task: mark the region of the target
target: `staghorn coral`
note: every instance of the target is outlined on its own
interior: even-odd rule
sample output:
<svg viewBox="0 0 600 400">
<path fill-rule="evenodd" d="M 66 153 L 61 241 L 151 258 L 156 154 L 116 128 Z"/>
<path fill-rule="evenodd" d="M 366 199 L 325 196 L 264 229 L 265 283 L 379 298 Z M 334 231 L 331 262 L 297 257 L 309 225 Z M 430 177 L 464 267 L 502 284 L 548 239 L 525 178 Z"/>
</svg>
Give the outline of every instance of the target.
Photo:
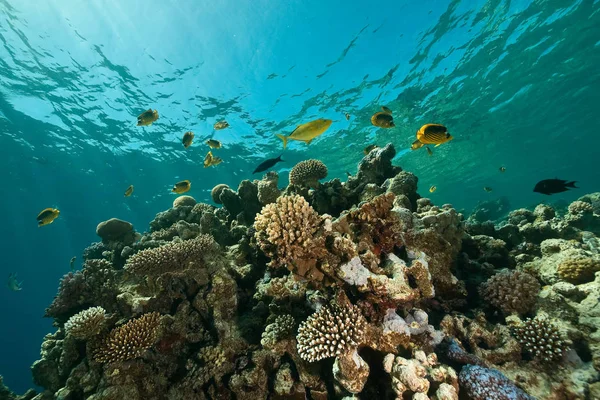
<svg viewBox="0 0 600 400">
<path fill-rule="evenodd" d="M 413 399 L 417 399 L 427 400 L 431 398 L 450 400 L 458 400 L 458 394 L 459 390 L 457 373 L 451 367 L 443 365 L 439 365 L 437 357 L 435 353 L 426 354 L 422 349 L 415 351 L 412 359 L 407 359 L 399 356 L 394 358 L 394 354 L 388 354 L 384 359 L 384 370 L 392 376 L 392 387 L 396 395 L 398 400 L 402 399 L 411 394 Z"/>
<path fill-rule="evenodd" d="M 146 249 L 139 252 L 128 259 L 125 265 L 125 270 L 137 275 L 157 276 L 168 273 L 201 268 L 205 265 L 204 261 L 207 254 L 215 253 L 218 249 L 218 245 L 210 235 L 200 235 L 195 239 L 182 242 L 171 242 L 157 248 Z"/>
<path fill-rule="evenodd" d="M 71 336 L 77 339 L 86 340 L 90 339 L 99 334 L 105 329 L 107 321 L 106 320 L 106 311 L 101 307 L 91 307 L 74 315 L 66 322 L 64 327 L 66 334 Z"/>
<path fill-rule="evenodd" d="M 459 382 L 461 387 L 472 400 L 536 400 L 516 386 L 516 385 L 500 372 L 496 370 L 474 365 L 466 365 L 461 371 L 459 375 Z"/>
<path fill-rule="evenodd" d="M 328 172 L 327 167 L 321 161 L 314 159 L 311 159 L 302 161 L 294 166 L 291 170 L 289 176 L 290 183 L 293 185 L 309 187 L 315 188 L 319 186 L 319 180 L 325 178 Z"/>
<path fill-rule="evenodd" d="M 481 286 L 480 291 L 481 296 L 492 305 L 500 310 L 506 315 L 514 313 L 521 315 L 531 311 L 534 307 L 540 290 L 540 285 L 536 278 L 529 274 L 519 271 L 506 271 L 506 270 L 493 276 L 489 279 Z"/>
<path fill-rule="evenodd" d="M 535 361 L 544 363 L 557 362 L 561 360 L 570 346 L 567 340 L 565 340 L 558 330 L 556 326 L 546 318 L 537 317 L 533 319 L 527 319 L 521 324 L 513 328 L 513 334 L 521 344 L 526 352 L 530 354 Z"/>
<path fill-rule="evenodd" d="M 160 334 L 160 314 L 155 312 L 144 314 L 136 319 L 130 320 L 125 324 L 114 329 L 101 340 L 93 350 L 92 355 L 95 362 L 102 363 L 107 363 L 130 360 L 136 358 L 141 357 L 145 351 L 152 347 L 158 339 Z"/>
<path fill-rule="evenodd" d="M 349 352 L 356 348 L 362 342 L 366 321 L 357 307 L 350 304 L 341 306 L 333 302 L 328 305 L 323 306 L 299 326 L 297 338 L 297 348 L 299 356 L 307 361 L 312 362 Z"/>
</svg>

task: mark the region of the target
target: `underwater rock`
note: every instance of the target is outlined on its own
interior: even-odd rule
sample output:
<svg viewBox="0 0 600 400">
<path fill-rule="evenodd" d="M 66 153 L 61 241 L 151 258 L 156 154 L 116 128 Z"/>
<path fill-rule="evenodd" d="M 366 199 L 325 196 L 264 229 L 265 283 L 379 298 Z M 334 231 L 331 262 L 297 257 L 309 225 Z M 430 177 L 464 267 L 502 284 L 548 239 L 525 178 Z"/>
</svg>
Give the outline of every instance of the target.
<svg viewBox="0 0 600 400">
<path fill-rule="evenodd" d="M 196 205 L 196 200 L 191 196 L 187 195 L 183 195 L 178 197 L 173 201 L 173 205 L 172 208 L 175 208 L 183 206 L 190 206 L 192 207 Z"/>
<path fill-rule="evenodd" d="M 398 174 L 403 169 L 392 165 L 392 160 L 396 154 L 396 150 L 392 144 L 387 144 L 385 147 L 376 149 L 370 152 L 360 161 L 358 168 L 358 173 L 354 176 L 349 177 L 347 184 L 351 190 L 352 189 L 372 183 L 378 185 L 382 185 L 386 179 L 392 178 Z"/>
<path fill-rule="evenodd" d="M 222 204 L 220 197 L 224 189 L 229 189 L 229 186 L 225 184 L 217 184 L 211 191 L 211 197 L 214 203 L 218 204 Z"/>
<path fill-rule="evenodd" d="M 135 231 L 131 223 L 116 218 L 112 218 L 97 224 L 96 233 L 100 238 L 101 236 L 103 243 L 118 242 L 124 245 L 131 245 L 136 239 Z"/>
<path fill-rule="evenodd" d="M 495 200 L 489 200 L 481 201 L 476 205 L 471 213 L 468 218 L 468 220 L 483 223 L 483 222 L 497 220 L 504 216 L 510 209 L 510 205 L 509 201 L 507 197 L 503 196 Z"/>
<path fill-rule="evenodd" d="M 158 213 L 155 217 L 150 223 L 151 232 L 159 231 L 170 227 L 178 221 L 181 220 L 187 220 L 191 212 L 194 207 L 190 206 L 181 205 L 176 208 L 172 208 L 168 210 Z"/>
<path fill-rule="evenodd" d="M 387 188 L 387 193 L 392 193 L 396 196 L 406 196 L 410 202 L 412 211 L 415 211 L 417 207 L 417 201 L 420 197 L 417 193 L 418 178 L 412 173 L 405 171 L 401 171 L 391 179 L 383 183 L 383 187 Z"/>
<path fill-rule="evenodd" d="M 370 370 L 369 366 L 359 355 L 355 348 L 353 351 L 343 353 L 336 357 L 333 367 L 333 375 L 337 382 L 347 391 L 354 394 L 359 393 L 363 390 L 368 378 Z"/>
<path fill-rule="evenodd" d="M 271 171 L 266 173 L 264 177 L 259 181 L 255 181 L 257 186 L 258 193 L 257 196 L 259 201 L 262 206 L 275 202 L 281 194 L 281 192 L 278 187 L 278 181 L 279 177 L 276 171 Z"/>
</svg>

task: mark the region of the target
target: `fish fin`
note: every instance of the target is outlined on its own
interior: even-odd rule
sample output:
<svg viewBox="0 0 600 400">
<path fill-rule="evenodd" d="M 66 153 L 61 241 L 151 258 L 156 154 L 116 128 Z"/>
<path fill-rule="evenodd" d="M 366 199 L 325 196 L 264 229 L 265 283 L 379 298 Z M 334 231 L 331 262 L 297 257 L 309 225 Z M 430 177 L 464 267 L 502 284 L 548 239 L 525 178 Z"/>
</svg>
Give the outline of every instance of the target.
<svg viewBox="0 0 600 400">
<path fill-rule="evenodd" d="M 441 145 L 441 142 L 440 144 L 437 144 L 433 147 L 437 147 Z"/>
<path fill-rule="evenodd" d="M 280 155 L 280 157 L 279 155 L 277 159 L 281 162 L 285 162 L 285 160 L 281 159 L 282 155 Z"/>
<path fill-rule="evenodd" d="M 565 183 L 566 188 L 567 187 L 573 188 L 577 188 L 579 187 L 575 186 L 576 181 L 572 181 Z"/>
<path fill-rule="evenodd" d="M 275 135 L 283 141 L 283 148 L 285 149 L 287 145 L 287 139 L 288 141 L 287 137 L 281 134 L 277 134 Z"/>
<path fill-rule="evenodd" d="M 315 139 L 309 139 L 311 140 L 307 140 L 304 142 L 308 145 Z"/>
</svg>

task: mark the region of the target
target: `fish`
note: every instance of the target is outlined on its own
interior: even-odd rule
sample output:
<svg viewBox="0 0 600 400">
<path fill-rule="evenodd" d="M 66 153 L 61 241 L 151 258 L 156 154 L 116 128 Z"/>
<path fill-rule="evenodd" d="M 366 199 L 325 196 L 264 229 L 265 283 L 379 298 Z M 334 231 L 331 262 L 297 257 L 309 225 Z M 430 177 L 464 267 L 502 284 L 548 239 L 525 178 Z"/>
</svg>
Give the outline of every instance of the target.
<svg viewBox="0 0 600 400">
<path fill-rule="evenodd" d="M 453 139 L 453 137 L 448 131 L 446 127 L 440 124 L 425 124 L 417 131 L 416 136 L 417 141 L 413 142 L 413 147 L 419 142 L 423 144 L 436 144 L 435 148 L 436 147 Z M 419 146 L 415 148 L 422 147 Z"/>
<path fill-rule="evenodd" d="M 223 162 L 223 159 L 219 157 L 215 156 L 213 157 L 212 158 L 209 167 L 218 165 Z"/>
<path fill-rule="evenodd" d="M 157 110 L 148 109 L 148 110 L 144 112 L 137 117 L 137 126 L 149 126 L 159 118 L 159 115 Z"/>
<path fill-rule="evenodd" d="M 346 120 L 349 120 L 350 118 L 351 117 L 349 113 L 346 113 L 345 116 Z"/>
<path fill-rule="evenodd" d="M 424 145 L 418 140 L 417 140 L 413 142 L 411 146 L 411 150 L 416 150 L 422 147 Z"/>
<path fill-rule="evenodd" d="M 75 267 L 76 256 L 73 256 L 70 260 L 70 270 L 73 271 L 74 271 Z"/>
<path fill-rule="evenodd" d="M 228 122 L 224 120 L 222 121 L 216 122 L 213 126 L 214 129 L 217 130 L 221 130 L 226 128 L 230 126 Z"/>
<path fill-rule="evenodd" d="M 433 154 L 432 150 L 427 146 L 426 145 L 426 149 L 429 156 L 432 156 Z"/>
<path fill-rule="evenodd" d="M 185 132 L 183 137 L 182 139 L 182 143 L 185 149 L 186 148 L 190 147 L 193 142 L 194 137 L 194 133 L 190 131 L 186 132 Z"/>
<path fill-rule="evenodd" d="M 388 107 L 382 107 L 382 111 L 376 113 L 371 117 L 371 121 L 372 125 L 383 128 L 392 128 L 396 126 L 393 121 L 392 112 Z"/>
<path fill-rule="evenodd" d="M 380 147 L 374 144 L 372 144 L 367 146 L 363 149 L 363 153 L 366 155 L 367 155 L 373 150 L 377 148 L 379 148 Z"/>
<path fill-rule="evenodd" d="M 483 190 L 489 193 L 490 192 L 492 192 L 492 188 L 490 187 L 486 187 L 488 186 L 484 187 L 483 186 Z"/>
<path fill-rule="evenodd" d="M 222 146 L 220 141 L 214 139 L 210 139 L 206 141 L 206 143 L 210 148 L 215 149 L 220 149 Z"/>
<path fill-rule="evenodd" d="M 500 172 L 504 173 L 506 170 L 507 169 L 503 166 L 502 165 L 499 169 Z"/>
<path fill-rule="evenodd" d="M 177 182 L 173 187 L 172 192 L 179 194 L 185 193 L 186 192 L 190 190 L 191 186 L 191 182 L 188 180 L 182 180 L 184 181 Z"/>
<path fill-rule="evenodd" d="M 271 158 L 264 161 L 259 164 L 253 172 L 253 174 L 265 171 L 271 168 L 279 162 L 285 161 L 281 159 L 281 155 L 276 158 Z"/>
<path fill-rule="evenodd" d="M 132 194 L 134 190 L 134 186 L 132 185 L 130 185 L 126 190 L 124 194 L 124 197 L 130 197 Z"/>
<path fill-rule="evenodd" d="M 290 135 L 286 136 L 279 134 L 275 135 L 283 141 L 283 148 L 285 149 L 287 145 L 288 140 L 292 140 L 301 141 L 305 142 L 307 145 L 311 143 L 311 141 L 325 132 L 331 125 L 333 121 L 328 119 L 317 119 L 304 124 L 298 125 Z"/>
<path fill-rule="evenodd" d="M 37 217 L 38 224 L 38 228 L 39 227 L 50 224 L 59 216 L 60 212 L 58 209 L 52 208 L 46 208 L 39 213 Z"/>
<path fill-rule="evenodd" d="M 7 287 L 12 291 L 21 291 L 22 289 L 22 283 L 24 282 L 18 282 L 17 277 L 17 273 L 10 273 L 8 279 L 7 283 Z"/>
<path fill-rule="evenodd" d="M 572 188 L 579 188 L 575 185 L 576 181 L 570 181 L 558 179 L 545 179 L 547 180 L 542 180 L 537 183 L 532 191 L 539 193 L 549 195 L 564 192 Z"/>
<path fill-rule="evenodd" d="M 211 166 L 215 166 L 223 162 L 223 160 L 219 157 L 217 157 L 213 156 L 212 152 L 210 150 L 205 157 L 203 164 L 205 169 L 206 168 Z"/>
<path fill-rule="evenodd" d="M 436 191 L 437 187 L 434 185 L 433 185 L 429 188 L 429 192 L 432 193 L 434 193 Z"/>
</svg>

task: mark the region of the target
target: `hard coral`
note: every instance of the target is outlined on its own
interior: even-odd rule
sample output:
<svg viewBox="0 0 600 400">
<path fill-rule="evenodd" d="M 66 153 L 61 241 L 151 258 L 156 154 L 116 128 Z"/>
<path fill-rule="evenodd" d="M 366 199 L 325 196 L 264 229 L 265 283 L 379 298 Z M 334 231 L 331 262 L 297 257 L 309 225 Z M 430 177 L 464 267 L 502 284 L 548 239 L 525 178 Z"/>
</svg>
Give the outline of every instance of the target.
<svg viewBox="0 0 600 400">
<path fill-rule="evenodd" d="M 160 247 L 142 250 L 128 259 L 124 269 L 137 275 L 159 276 L 166 273 L 183 271 L 189 269 L 196 269 L 205 266 L 204 260 L 207 255 L 214 253 L 218 250 L 218 246 L 211 235 L 200 235 L 196 239 L 181 242 L 169 243 Z"/>
<path fill-rule="evenodd" d="M 366 321 L 357 306 L 349 304 L 341 306 L 333 302 L 328 305 L 323 306 L 299 326 L 297 338 L 297 349 L 300 357 L 307 361 L 312 362 L 350 352 L 356 348 L 362 342 Z"/>
<path fill-rule="evenodd" d="M 475 400 L 535 400 L 534 398 L 523 391 L 499 371 L 479 366 L 471 365 L 466 365 L 461 371 L 459 375 L 459 381 L 461 386 L 466 392 L 470 399 Z"/>
<path fill-rule="evenodd" d="M 182 206 L 192 206 L 192 207 L 196 205 L 196 200 L 191 196 L 187 195 L 183 195 L 178 197 L 173 201 L 173 208 L 181 207 Z"/>
<path fill-rule="evenodd" d="M 319 186 L 319 180 L 325 178 L 328 172 L 327 167 L 321 161 L 314 159 L 311 159 L 302 161 L 294 166 L 290 172 L 289 179 L 291 184 L 301 186 L 305 186 L 315 188 Z"/>
<path fill-rule="evenodd" d="M 107 363 L 130 360 L 136 358 L 141 357 L 145 351 L 152 347 L 159 337 L 160 331 L 160 313 L 153 312 L 144 315 L 112 330 L 108 335 L 104 337 L 93 351 L 93 358 L 96 362 L 103 363 Z"/>
<path fill-rule="evenodd" d="M 576 284 L 586 283 L 594 280 L 594 276 L 597 271 L 600 271 L 600 257 L 595 256 L 587 257 L 575 253 L 573 256 L 564 260 L 558 265 L 557 270 L 558 276 L 563 280 Z"/>
<path fill-rule="evenodd" d="M 525 320 L 521 325 L 514 328 L 514 335 L 524 348 L 536 361 L 545 363 L 560 361 L 569 347 L 568 341 L 564 339 L 554 324 L 545 318 L 535 317 L 537 318 Z"/>
<path fill-rule="evenodd" d="M 66 322 L 64 327 L 67 335 L 70 335 L 76 339 L 87 340 L 101 333 L 106 328 L 106 311 L 101 307 L 91 307 L 74 315 Z"/>
<path fill-rule="evenodd" d="M 493 276 L 489 279 L 481 286 L 480 290 L 481 296 L 492 305 L 500 310 L 506 315 L 514 313 L 522 315 L 532 310 L 537 300 L 537 296 L 540 291 L 540 285 L 536 278 L 529 274 L 519 271 L 504 271 Z"/>
<path fill-rule="evenodd" d="M 220 197 L 224 189 L 229 189 L 229 186 L 225 184 L 217 184 L 211 191 L 211 197 L 213 201 L 217 204 L 222 204 Z"/>
</svg>

